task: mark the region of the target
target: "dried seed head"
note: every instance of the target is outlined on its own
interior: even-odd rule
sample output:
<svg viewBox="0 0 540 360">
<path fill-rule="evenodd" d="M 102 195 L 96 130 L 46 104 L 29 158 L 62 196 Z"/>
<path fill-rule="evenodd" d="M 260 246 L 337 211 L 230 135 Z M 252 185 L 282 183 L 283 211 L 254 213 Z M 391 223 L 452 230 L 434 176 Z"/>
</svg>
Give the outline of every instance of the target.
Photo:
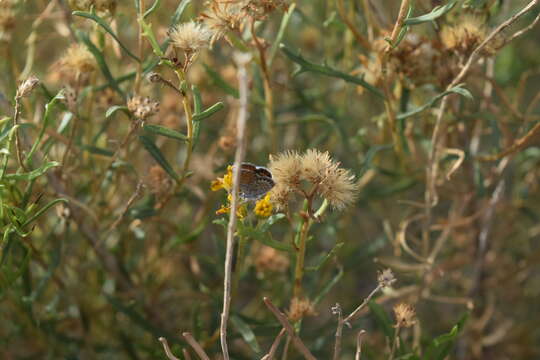
<svg viewBox="0 0 540 360">
<path fill-rule="evenodd" d="M 316 315 L 315 309 L 313 304 L 309 300 L 305 298 L 301 299 L 294 297 L 291 301 L 290 307 L 287 313 L 289 318 L 293 323 L 307 316 L 311 316 Z"/>
<path fill-rule="evenodd" d="M 140 120 L 144 120 L 158 113 L 159 109 L 159 102 L 154 101 L 147 97 L 135 96 L 128 100 L 127 105 L 129 111 L 133 114 L 135 118 Z"/>
<path fill-rule="evenodd" d="M 29 96 L 34 89 L 38 86 L 40 82 L 38 78 L 32 75 L 24 81 L 20 85 L 17 90 L 16 96 L 19 97 L 25 97 Z"/>
<path fill-rule="evenodd" d="M 358 196 L 358 188 L 359 188 L 354 176 L 349 170 L 343 169 L 338 167 L 338 164 L 334 164 L 325 171 L 325 175 L 323 181 L 320 183 L 319 188 L 320 195 L 324 198 L 336 209 L 341 210 L 353 204 L 356 200 Z"/>
<path fill-rule="evenodd" d="M 410 327 L 416 323 L 416 316 L 414 308 L 410 305 L 402 303 L 395 305 L 393 309 L 396 320 L 396 327 Z"/>
<path fill-rule="evenodd" d="M 245 19 L 243 9 L 245 5 L 245 1 L 231 0 L 211 0 L 206 3 L 208 10 L 201 14 L 201 18 L 204 23 L 213 33 L 210 42 L 212 44 L 224 36 L 229 31 L 241 31 L 243 22 Z"/>
<path fill-rule="evenodd" d="M 271 201 L 276 207 L 277 210 L 286 210 L 288 206 L 289 199 L 292 192 L 292 189 L 286 185 L 279 183 L 277 183 L 270 191 L 269 193 Z"/>
<path fill-rule="evenodd" d="M 172 46 L 187 53 L 195 53 L 209 46 L 213 33 L 206 25 L 190 21 L 176 26 L 170 30 L 169 35 Z"/>
<path fill-rule="evenodd" d="M 449 50 L 454 51 L 463 55 L 468 55 L 486 38 L 487 32 L 487 28 L 484 20 L 477 16 L 471 15 L 466 15 L 460 18 L 459 23 L 452 25 L 447 25 L 443 27 L 440 33 L 442 44 Z"/>
<path fill-rule="evenodd" d="M 276 155 L 278 156 L 270 156 L 269 168 L 272 174 L 272 176 L 276 184 L 286 186 L 291 191 L 294 189 L 299 188 L 301 180 L 301 175 L 302 165 L 301 158 L 296 151 L 289 151 Z"/>
<path fill-rule="evenodd" d="M 396 280 L 396 279 L 391 269 L 388 268 L 379 273 L 377 279 L 380 287 L 382 288 L 386 288 L 391 286 Z"/>
</svg>

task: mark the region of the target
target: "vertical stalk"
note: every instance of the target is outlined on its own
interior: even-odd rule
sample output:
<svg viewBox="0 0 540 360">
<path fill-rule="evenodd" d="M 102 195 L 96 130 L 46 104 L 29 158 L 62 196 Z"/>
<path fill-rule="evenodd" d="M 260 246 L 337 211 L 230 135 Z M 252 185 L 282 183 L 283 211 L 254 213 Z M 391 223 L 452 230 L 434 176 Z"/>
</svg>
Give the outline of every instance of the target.
<svg viewBox="0 0 540 360">
<path fill-rule="evenodd" d="M 399 342 L 399 335 L 400 329 L 399 322 L 397 326 L 396 326 L 394 338 L 390 354 L 389 359 L 390 360 L 392 360 L 394 357 L 395 351 L 397 347 L 397 343 Z"/>
<path fill-rule="evenodd" d="M 295 275 L 293 297 L 300 298 L 302 294 L 302 281 L 304 273 L 304 266 L 306 247 L 306 241 L 308 232 L 310 225 L 310 219 L 304 218 L 301 226 L 299 242 L 296 256 Z"/>
<path fill-rule="evenodd" d="M 138 25 L 139 29 L 138 36 L 138 56 L 140 61 L 137 64 L 137 70 L 135 82 L 135 94 L 139 94 L 141 82 L 142 73 L 143 51 L 144 50 L 143 33 L 142 22 L 145 9 L 145 4 L 144 0 L 139 0 L 139 10 L 138 19 L 139 17 Z"/>
</svg>

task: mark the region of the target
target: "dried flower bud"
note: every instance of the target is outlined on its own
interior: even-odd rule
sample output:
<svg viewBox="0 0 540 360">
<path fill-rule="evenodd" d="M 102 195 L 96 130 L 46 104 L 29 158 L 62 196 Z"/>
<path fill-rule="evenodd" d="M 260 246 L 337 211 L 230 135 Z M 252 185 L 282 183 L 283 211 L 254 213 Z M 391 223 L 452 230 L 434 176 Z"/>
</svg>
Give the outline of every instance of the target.
<svg viewBox="0 0 540 360">
<path fill-rule="evenodd" d="M 161 76 L 157 73 L 156 72 L 152 72 L 148 74 L 147 77 L 148 80 L 153 83 L 157 83 L 161 81 L 162 80 Z"/>
<path fill-rule="evenodd" d="M 135 96 L 128 100 L 127 105 L 129 111 L 133 114 L 135 118 L 140 120 L 144 120 L 158 113 L 159 109 L 159 102 L 154 101 L 147 97 Z"/>
<path fill-rule="evenodd" d="M 410 327 L 416 323 L 416 316 L 414 308 L 410 305 L 401 303 L 394 306 L 393 308 L 396 320 L 396 327 Z"/>
<path fill-rule="evenodd" d="M 383 288 L 390 287 L 396 280 L 396 279 L 391 269 L 386 269 L 381 272 L 379 272 L 378 277 L 378 282 L 380 287 Z"/>
<path fill-rule="evenodd" d="M 314 309 L 314 305 L 306 298 L 301 299 L 294 297 L 291 301 L 290 307 L 287 313 L 289 318 L 293 323 L 307 316 L 312 316 L 317 314 Z"/>
<path fill-rule="evenodd" d="M 256 268 L 259 273 L 269 272 L 282 273 L 286 272 L 289 266 L 290 262 L 287 256 L 284 255 L 277 250 L 273 248 L 267 246 L 263 246 L 256 254 L 254 260 L 254 264 Z"/>
<path fill-rule="evenodd" d="M 40 81 L 38 78 L 32 75 L 24 81 L 21 84 L 17 90 L 16 96 L 20 98 L 21 97 L 25 97 L 29 96 L 34 89 L 39 85 Z"/>
</svg>

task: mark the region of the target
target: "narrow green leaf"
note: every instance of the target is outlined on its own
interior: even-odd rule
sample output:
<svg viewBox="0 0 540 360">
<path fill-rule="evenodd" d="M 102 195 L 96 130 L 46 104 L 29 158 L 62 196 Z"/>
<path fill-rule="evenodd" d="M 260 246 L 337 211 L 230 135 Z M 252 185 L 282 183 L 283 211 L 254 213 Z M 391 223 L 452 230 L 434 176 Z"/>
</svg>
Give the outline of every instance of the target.
<svg viewBox="0 0 540 360">
<path fill-rule="evenodd" d="M 258 229 L 254 228 L 250 226 L 246 226 L 239 223 L 238 226 L 238 232 L 242 235 L 259 241 L 265 245 L 281 251 L 291 252 L 292 248 L 290 244 L 288 244 L 274 240 L 268 232 L 264 232 Z"/>
<path fill-rule="evenodd" d="M 144 147 L 156 161 L 175 181 L 179 181 L 180 179 L 179 177 L 168 162 L 162 153 L 152 140 L 148 137 L 144 136 L 139 136 L 139 139 Z"/>
<path fill-rule="evenodd" d="M 112 157 L 114 155 L 114 151 L 113 151 L 95 146 L 91 145 L 82 145 L 79 147 L 83 150 L 93 154 L 100 155 L 108 157 Z"/>
<path fill-rule="evenodd" d="M 182 0 L 175 11 L 171 20 L 171 26 L 172 26 L 176 25 L 179 21 L 187 6 L 188 5 L 190 4 L 191 0 Z"/>
<path fill-rule="evenodd" d="M 461 332 L 468 317 L 468 313 L 465 313 L 460 319 L 456 325 L 452 328 L 450 332 L 439 336 L 434 339 L 429 345 L 426 350 L 425 354 L 426 358 L 437 360 L 444 360 L 449 354 L 458 336 Z"/>
<path fill-rule="evenodd" d="M 294 11 L 297 3 L 292 3 L 284 14 L 279 28 L 278 33 L 272 45 L 268 59 L 268 67 L 271 67 L 279 46 L 281 43 L 286 29 Z"/>
<path fill-rule="evenodd" d="M 193 120 L 196 121 L 200 121 L 205 119 L 211 116 L 217 112 L 224 108 L 224 104 L 221 102 L 217 102 L 202 112 L 193 116 Z"/>
<path fill-rule="evenodd" d="M 324 298 L 340 280 L 343 276 L 344 272 L 342 267 L 340 267 L 338 273 L 331 279 L 325 285 L 322 289 L 317 295 L 314 299 L 313 301 L 315 305 L 319 303 L 320 301 L 324 299 Z"/>
<path fill-rule="evenodd" d="M 199 140 L 201 124 L 200 119 L 196 117 L 202 112 L 202 100 L 200 92 L 197 86 L 193 85 L 192 87 L 193 101 L 193 119 L 192 117 L 193 125 L 193 140 L 191 146 L 193 151 L 197 145 Z"/>
<path fill-rule="evenodd" d="M 5 175 L 6 180 L 7 179 L 14 180 L 23 180 L 30 181 L 37 178 L 42 175 L 46 172 L 51 168 L 56 167 L 61 165 L 60 163 L 55 161 L 51 161 L 44 164 L 40 167 L 31 171 L 26 173 L 10 174 Z"/>
<path fill-rule="evenodd" d="M 239 98 L 239 94 L 238 89 L 237 89 L 229 84 L 222 78 L 220 74 L 207 65 L 203 63 L 204 68 L 207 73 L 211 78 L 214 84 L 220 88 L 228 94 L 238 99 Z"/>
<path fill-rule="evenodd" d="M 150 15 L 156 10 L 159 8 L 161 0 L 155 0 L 151 7 L 144 13 L 143 18 L 144 19 L 145 19 Z"/>
<path fill-rule="evenodd" d="M 187 140 L 187 137 L 183 134 L 177 131 L 158 125 L 146 124 L 143 128 L 147 131 L 157 135 L 162 136 L 168 137 L 176 140 L 185 141 Z"/>
<path fill-rule="evenodd" d="M 321 259 L 317 265 L 313 266 L 306 267 L 305 270 L 308 272 L 312 272 L 319 271 L 321 267 L 325 265 L 341 248 L 344 244 L 345 243 L 338 243 Z"/>
<path fill-rule="evenodd" d="M 239 317 L 233 314 L 230 319 L 233 326 L 240 334 L 244 340 L 256 354 L 260 354 L 261 350 L 255 335 L 254 333 L 247 323 L 246 323 Z"/>
<path fill-rule="evenodd" d="M 443 6 L 438 6 L 433 9 L 430 13 L 426 14 L 416 17 L 407 17 L 404 22 L 405 25 L 415 25 L 433 21 L 438 18 L 444 15 L 450 11 L 456 5 L 457 1 L 453 1 Z"/>
<path fill-rule="evenodd" d="M 260 225 L 259 229 L 263 232 L 265 232 L 269 230 L 269 228 L 279 221 L 285 218 L 286 218 L 285 214 L 279 213 L 278 214 L 270 215 L 272 216 L 268 217 L 264 223 Z"/>
<path fill-rule="evenodd" d="M 353 83 L 363 87 L 377 96 L 384 99 L 384 93 L 361 78 L 350 75 L 332 68 L 327 65 L 319 65 L 309 62 L 300 55 L 294 53 L 283 44 L 280 44 L 280 47 L 287 57 L 300 66 L 299 69 L 292 75 L 297 75 L 304 72 L 311 72 L 320 74 L 325 76 L 343 79 L 347 82 Z"/>
<path fill-rule="evenodd" d="M 394 332 L 391 319 L 382 306 L 373 301 L 369 301 L 368 305 L 372 314 L 373 314 L 377 323 L 381 328 L 387 338 L 391 341 L 393 340 Z"/>
<path fill-rule="evenodd" d="M 45 131 L 48 126 L 52 116 L 52 112 L 55 107 L 59 101 L 65 99 L 62 90 L 61 90 L 55 97 L 48 102 L 45 106 L 45 112 L 43 118 L 43 125 L 39 132 L 38 136 L 33 145 L 25 160 L 25 163 L 28 164 L 31 162 L 32 157 L 40 143 L 44 135 Z"/>
<path fill-rule="evenodd" d="M 103 55 L 102 51 L 97 48 L 90 39 L 87 33 L 81 31 L 77 31 L 77 36 L 84 42 L 88 49 L 93 55 L 97 63 L 100 70 L 109 83 L 109 86 L 120 94 L 121 97 L 125 98 L 125 94 L 121 89 L 113 76 Z"/>
<path fill-rule="evenodd" d="M 434 107 L 437 103 L 439 101 L 444 97 L 449 95 L 453 93 L 461 95 L 469 99 L 474 99 L 471 93 L 467 89 L 463 87 L 463 83 L 456 86 L 437 95 L 430 100 L 425 104 L 410 111 L 403 113 L 397 115 L 396 118 L 399 120 L 407 118 L 417 114 L 429 108 Z"/>
<path fill-rule="evenodd" d="M 64 203 L 68 203 L 68 200 L 63 198 L 59 198 L 52 201 L 47 204 L 22 224 L 21 227 L 24 227 L 30 224 L 35 221 L 41 216 L 48 210 L 52 207 L 59 203 L 63 202 Z"/>
<path fill-rule="evenodd" d="M 144 19 L 140 19 L 138 20 L 143 30 L 143 36 L 147 37 L 150 43 L 152 48 L 155 55 L 159 57 L 159 58 L 164 57 L 164 54 L 155 37 L 155 35 L 152 29 L 152 25 L 145 22 Z"/>
<path fill-rule="evenodd" d="M 122 42 L 107 23 L 106 21 L 94 13 L 92 13 L 81 11 L 73 11 L 72 15 L 86 18 L 90 19 L 94 21 L 102 27 L 105 31 L 111 35 L 125 52 L 129 56 L 139 63 L 142 61 L 130 51 Z"/>
<path fill-rule="evenodd" d="M 127 106 L 122 106 L 116 105 L 108 108 L 106 112 L 105 117 L 108 118 L 112 117 L 116 112 L 120 111 L 124 112 L 129 118 L 131 115 L 131 114 L 128 109 Z"/>
<path fill-rule="evenodd" d="M 381 151 L 394 148 L 392 144 L 385 144 L 381 145 L 376 145 L 371 147 L 366 154 L 364 162 L 358 174 L 359 178 L 360 177 L 365 174 L 365 172 L 371 168 L 372 167 L 372 163 L 375 156 L 379 151 Z"/>
</svg>

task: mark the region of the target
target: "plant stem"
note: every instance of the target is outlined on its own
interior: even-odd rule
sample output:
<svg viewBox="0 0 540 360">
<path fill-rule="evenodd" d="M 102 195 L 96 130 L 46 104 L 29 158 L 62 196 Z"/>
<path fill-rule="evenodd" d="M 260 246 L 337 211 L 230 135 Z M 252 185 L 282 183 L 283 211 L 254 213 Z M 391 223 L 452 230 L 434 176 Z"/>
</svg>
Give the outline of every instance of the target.
<svg viewBox="0 0 540 360">
<path fill-rule="evenodd" d="M 302 217 L 302 222 L 300 225 L 300 231 L 297 237 L 299 240 L 297 247 L 295 271 L 295 276 L 293 293 L 293 297 L 300 298 L 302 294 L 302 282 L 304 274 L 304 266 L 306 247 L 306 243 L 310 227 L 313 223 L 313 218 L 317 219 L 321 217 L 327 209 L 329 205 L 328 201 L 324 200 L 317 212 L 312 216 L 307 215 Z M 308 208 L 311 204 L 310 199 L 307 199 Z"/>
<path fill-rule="evenodd" d="M 19 165 L 23 170 L 27 172 L 27 170 L 22 159 L 22 152 L 20 138 L 19 133 L 17 128 L 15 131 L 15 136 L 16 152 L 17 158 Z M 15 96 L 15 111 L 13 119 L 13 126 L 17 126 L 19 122 L 20 112 L 20 98 L 19 96 Z"/>
<path fill-rule="evenodd" d="M 397 344 L 399 340 L 399 336 L 400 328 L 399 324 L 398 324 L 395 330 L 395 333 L 393 342 L 389 358 L 389 360 L 392 360 L 394 357 L 395 351 L 397 347 Z"/>
<path fill-rule="evenodd" d="M 144 11 L 145 7 L 144 0 L 139 0 L 140 5 L 139 10 L 138 18 L 139 18 L 138 24 L 139 28 L 138 37 L 138 56 L 140 60 L 137 64 L 137 70 L 135 82 L 135 94 L 139 94 L 141 82 L 142 72 L 143 52 L 144 48 L 143 35 L 143 29 L 141 21 L 143 20 Z"/>
</svg>

